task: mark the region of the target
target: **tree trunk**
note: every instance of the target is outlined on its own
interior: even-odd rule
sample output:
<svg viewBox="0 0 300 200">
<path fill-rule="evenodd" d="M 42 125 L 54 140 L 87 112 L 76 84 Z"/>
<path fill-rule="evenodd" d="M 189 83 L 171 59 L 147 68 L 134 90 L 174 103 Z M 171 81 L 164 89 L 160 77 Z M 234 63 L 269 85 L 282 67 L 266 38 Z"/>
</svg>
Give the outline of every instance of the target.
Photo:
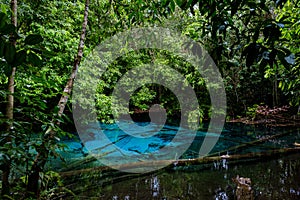
<svg viewBox="0 0 300 200">
<path fill-rule="evenodd" d="M 10 75 L 8 83 L 8 93 L 6 111 L 6 120 L 7 118 L 6 127 L 6 131 L 9 132 L 13 129 L 13 123 L 14 115 L 13 117 L 14 101 L 14 84 L 16 69 L 16 67 L 12 67 L 11 75 Z M 10 187 L 9 181 L 9 177 L 11 169 L 11 164 L 9 160 L 7 164 L 6 162 L 6 166 L 3 167 L 2 180 L 2 189 L 1 193 L 2 196 L 7 195 L 9 195 Z M 17 0 L 11 0 L 11 9 L 12 11 L 11 22 L 16 28 L 17 26 Z M 13 34 L 11 34 L 10 40 L 13 45 L 15 46 L 16 44 L 16 40 Z M 10 142 L 12 138 L 8 137 L 7 136 L 6 142 Z"/>
<path fill-rule="evenodd" d="M 6 127 L 6 131 L 9 132 L 13 127 L 13 117 L 14 99 L 14 95 L 13 97 L 14 89 L 14 80 L 16 69 L 14 66 L 12 69 L 12 72 L 9 78 L 8 89 L 9 94 L 8 96 L 8 100 L 6 108 L 6 120 L 7 118 Z M 11 167 L 11 163 L 9 160 L 3 168 L 2 181 L 2 196 L 4 195 L 8 195 L 10 189 L 9 178 Z M 6 141 L 7 143 L 11 141 L 11 138 L 7 136 Z"/>
<path fill-rule="evenodd" d="M 53 139 L 55 135 L 55 131 L 50 127 L 47 131 L 38 152 L 31 169 L 31 173 L 28 177 L 28 183 L 27 188 L 28 194 L 33 193 L 39 199 L 39 175 L 42 171 L 48 159 L 49 155 L 49 151 L 47 147 L 47 144 L 49 140 Z M 83 55 L 84 42 L 86 34 L 86 29 L 88 20 L 89 0 L 86 0 L 85 5 L 84 18 L 82 26 L 82 30 L 78 47 L 77 57 L 75 58 L 71 74 L 67 83 L 65 87 L 62 95 L 58 103 L 59 110 L 58 113 L 59 118 L 63 113 L 69 97 L 71 94 L 73 83 L 77 73 L 79 65 Z M 54 119 L 53 122 L 57 125 L 59 125 L 59 121 Z"/>
<path fill-rule="evenodd" d="M 63 94 L 60 99 L 58 103 L 59 110 L 58 113 L 59 118 L 63 113 L 69 97 L 71 94 L 71 93 L 73 86 L 74 80 L 77 74 L 78 68 L 79 66 L 83 55 L 84 43 L 85 38 L 86 34 L 86 29 L 88 21 L 88 20 L 89 0 L 86 0 L 85 4 L 84 19 L 82 26 L 82 32 L 80 37 L 80 41 L 78 47 L 77 57 L 75 58 L 72 70 L 72 72 L 66 85 L 64 89 Z"/>
</svg>

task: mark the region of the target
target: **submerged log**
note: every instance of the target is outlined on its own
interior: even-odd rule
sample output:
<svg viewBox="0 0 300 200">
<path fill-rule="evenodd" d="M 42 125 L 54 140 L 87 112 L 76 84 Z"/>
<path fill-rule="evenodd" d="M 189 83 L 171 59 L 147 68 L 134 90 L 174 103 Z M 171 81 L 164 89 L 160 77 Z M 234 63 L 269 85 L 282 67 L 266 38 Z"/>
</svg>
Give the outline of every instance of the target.
<svg viewBox="0 0 300 200">
<path fill-rule="evenodd" d="M 296 142 L 295 141 L 294 146 L 299 147 L 300 147 L 300 143 Z"/>
<path fill-rule="evenodd" d="M 244 148 L 248 146 L 254 146 L 269 140 L 281 137 L 291 133 L 290 131 L 286 131 L 288 132 L 280 133 L 271 136 L 267 136 L 263 138 L 258 139 L 253 141 L 240 143 L 239 145 L 231 147 L 231 148 L 218 152 L 213 153 L 208 155 L 207 157 L 215 156 L 219 156 L 223 154 L 225 154 L 230 151 L 235 151 L 239 149 Z M 107 152 L 102 155 L 90 155 L 81 159 L 68 164 L 68 166 L 63 170 L 66 171 L 70 171 L 75 170 L 79 167 L 85 164 L 96 161 L 98 157 L 102 157 L 110 153 L 115 152 L 113 151 L 111 152 Z M 104 146 L 96 150 L 102 150 L 126 138 L 127 137 L 123 137 L 119 139 L 118 140 Z M 271 148 L 269 149 L 274 149 L 274 147 L 269 146 L 265 146 L 259 145 L 260 147 Z M 229 139 L 225 139 L 229 141 L 238 142 L 228 138 Z M 300 144 L 295 143 L 294 145 L 300 147 Z"/>
<path fill-rule="evenodd" d="M 80 175 L 82 174 L 99 172 L 103 173 L 108 172 L 119 170 L 139 169 L 146 169 L 152 168 L 155 166 L 156 168 L 160 166 L 163 168 L 168 169 L 181 166 L 191 166 L 196 165 L 207 164 L 211 163 L 225 159 L 233 162 L 246 161 L 243 159 L 251 159 L 268 158 L 284 154 L 293 153 L 300 153 L 300 148 L 296 147 L 294 148 L 288 148 L 272 150 L 264 152 L 255 152 L 244 154 L 229 155 L 215 156 L 203 157 L 192 159 L 168 160 L 147 161 L 130 163 L 119 165 L 109 167 L 107 166 L 102 166 L 91 168 L 76 170 L 64 172 L 60 172 L 60 175 L 65 178 L 72 176 Z"/>
<path fill-rule="evenodd" d="M 266 141 L 281 137 L 289 134 L 293 132 L 291 131 L 287 131 L 285 132 L 276 134 L 271 136 L 267 136 L 263 138 L 260 138 L 260 139 L 248 142 L 239 144 L 240 145 L 234 146 L 232 147 L 222 151 L 210 154 L 209 156 L 211 156 L 220 155 L 228 152 L 229 151 L 237 150 L 243 148 L 247 147 L 248 146 L 253 146 Z"/>
</svg>

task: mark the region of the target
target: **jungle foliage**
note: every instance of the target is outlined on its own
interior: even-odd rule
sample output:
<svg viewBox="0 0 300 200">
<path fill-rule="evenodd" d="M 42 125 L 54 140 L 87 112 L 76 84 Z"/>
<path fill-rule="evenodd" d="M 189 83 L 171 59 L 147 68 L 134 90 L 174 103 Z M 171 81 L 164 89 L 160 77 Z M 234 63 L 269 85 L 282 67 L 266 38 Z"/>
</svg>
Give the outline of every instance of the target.
<svg viewBox="0 0 300 200">
<path fill-rule="evenodd" d="M 221 72 L 224 82 L 227 96 L 228 116 L 232 118 L 245 115 L 253 105 L 267 105 L 271 107 L 289 105 L 296 108 L 300 106 L 300 45 L 300 4 L 298 0 L 269 0 L 251 1 L 239 0 L 212 1 L 190 0 L 131 0 L 91 0 L 90 6 L 86 39 L 83 59 L 101 42 L 117 33 L 134 27 L 159 26 L 169 28 L 189 37 L 206 48 Z M 10 0 L 0 0 L 0 114 L 1 131 L 0 140 L 0 169 L 11 166 L 10 181 L 12 198 L 25 198 L 38 195 L 25 193 L 28 176 L 35 157 L 41 148 L 43 139 L 50 127 L 56 132 L 55 138 L 47 143 L 45 152 L 52 157 L 59 157 L 55 150 L 62 147 L 56 142 L 65 137 L 71 137 L 69 127 L 73 126 L 71 104 L 69 103 L 64 115 L 58 116 L 57 103 L 63 93 L 63 89 L 70 75 L 79 40 L 85 5 L 82 1 L 55 0 L 25 1 L 18 2 L 18 24 L 16 28 L 11 22 L 11 18 L 14 14 L 10 7 Z M 210 119 L 210 100 L 203 77 L 185 60 L 168 52 L 156 49 L 144 49 L 134 52 L 129 52 L 116 60 L 102 76 L 98 83 L 95 103 L 98 119 L 103 122 L 112 123 L 111 95 L 115 85 L 125 72 L 137 66 L 150 63 L 170 66 L 185 76 L 199 99 L 201 119 Z M 142 86 L 132 97 L 130 103 L 131 112 L 147 111 L 152 104 L 161 103 L 166 109 L 171 121 L 177 118 L 180 108 L 175 96 L 168 89 L 154 84 Z M 59 184 L 55 186 L 63 188 L 56 173 L 50 173 L 45 165 L 39 178 L 40 183 L 39 190 L 50 191 L 54 180 Z M 6 114 L 7 99 L 9 95 L 14 95 L 14 118 L 8 120 Z M 7 86 L 14 66 L 16 69 L 14 93 L 10 93 Z M 63 125 L 59 128 L 53 121 L 55 119 Z M 13 124 L 9 130 L 5 129 L 7 123 Z M 12 45 L 12 39 L 16 41 L 16 45 Z"/>
</svg>

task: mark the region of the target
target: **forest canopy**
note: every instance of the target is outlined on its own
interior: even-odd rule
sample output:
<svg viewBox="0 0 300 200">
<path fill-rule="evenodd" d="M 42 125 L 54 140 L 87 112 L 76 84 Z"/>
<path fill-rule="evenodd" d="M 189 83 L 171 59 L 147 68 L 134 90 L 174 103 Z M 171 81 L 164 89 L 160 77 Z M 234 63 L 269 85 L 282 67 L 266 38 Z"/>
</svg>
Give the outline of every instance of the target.
<svg viewBox="0 0 300 200">
<path fill-rule="evenodd" d="M 73 126 L 71 101 L 66 101 L 66 108 L 60 113 L 58 103 L 62 95 L 72 97 L 63 90 L 76 63 L 82 58 L 84 64 L 85 59 L 99 44 L 117 33 L 130 29 L 142 27 L 164 27 L 190 38 L 198 44 L 204 47 L 214 61 L 222 76 L 226 91 L 228 119 L 247 116 L 253 117 L 260 105 L 275 108 L 287 106 L 292 115 L 299 115 L 300 101 L 300 5 L 299 0 L 261 0 L 241 1 L 237 0 L 223 1 L 181 0 L 117 0 L 93 0 L 89 2 L 62 0 L 19 1 L 16 6 L 16 1 L 0 0 L 0 90 L 1 156 L 0 165 L 4 175 L 8 166 L 16 167 L 16 173 L 27 177 L 34 173 L 37 154 L 42 154 L 45 162 L 52 156 L 59 156 L 55 150 L 62 147 L 56 143 L 60 138 L 69 137 Z M 195 91 L 199 104 L 199 110 L 195 110 L 201 121 L 210 119 L 211 109 L 211 101 L 204 78 L 191 64 L 181 57 L 159 49 L 141 49 L 137 51 L 130 51 L 124 47 L 125 54 L 114 61 L 100 78 L 96 88 L 95 105 L 85 106 L 96 106 L 98 120 L 105 123 L 113 123 L 112 93 L 116 84 L 127 71 L 146 64 L 159 65 L 166 65 L 183 75 Z M 153 104 L 159 104 L 166 108 L 169 122 L 176 121 L 180 113 L 180 106 L 176 97 L 168 88 L 155 84 L 147 84 L 140 87 L 131 97 L 129 105 L 131 114 L 147 112 Z M 128 112 L 125 108 L 114 108 L 120 114 Z M 101 62 L 101 57 L 95 57 L 93 62 Z M 57 133 L 49 138 L 47 134 L 53 131 Z M 42 164 L 37 171 L 45 170 Z M 190 46 L 191 51 L 196 47 Z"/>
</svg>

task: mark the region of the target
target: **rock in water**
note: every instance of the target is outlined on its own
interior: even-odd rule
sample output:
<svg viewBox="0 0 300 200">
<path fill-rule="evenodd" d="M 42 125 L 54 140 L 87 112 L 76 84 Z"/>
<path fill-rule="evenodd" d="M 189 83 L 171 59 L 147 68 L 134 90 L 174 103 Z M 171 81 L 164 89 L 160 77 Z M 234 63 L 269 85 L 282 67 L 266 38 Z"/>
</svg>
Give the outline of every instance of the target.
<svg viewBox="0 0 300 200">
<path fill-rule="evenodd" d="M 237 186 L 235 194 L 237 200 L 254 200 L 254 191 L 253 191 L 251 186 L 251 182 L 250 178 L 246 178 L 237 176 L 237 177 L 232 179 L 233 181 Z"/>
</svg>

